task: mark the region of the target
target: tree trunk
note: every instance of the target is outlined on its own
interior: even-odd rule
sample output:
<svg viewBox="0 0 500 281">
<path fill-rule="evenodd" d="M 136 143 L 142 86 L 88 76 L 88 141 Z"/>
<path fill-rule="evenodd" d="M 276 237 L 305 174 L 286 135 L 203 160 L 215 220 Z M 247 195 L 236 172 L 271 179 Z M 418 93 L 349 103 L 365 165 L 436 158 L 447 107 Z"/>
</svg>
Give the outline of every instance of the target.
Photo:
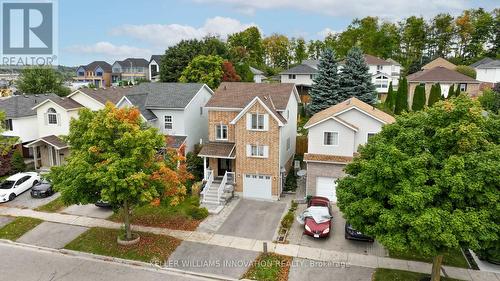
<svg viewBox="0 0 500 281">
<path fill-rule="evenodd" d="M 131 240 L 132 238 L 132 236 L 130 226 L 130 212 L 128 203 L 125 199 L 123 206 L 124 212 L 124 224 L 126 235 L 126 240 Z"/>
<path fill-rule="evenodd" d="M 441 275 L 440 276 L 442 262 L 443 258 L 443 255 L 438 255 L 433 258 L 433 263 L 431 277 L 431 281 L 440 281 Z"/>
</svg>

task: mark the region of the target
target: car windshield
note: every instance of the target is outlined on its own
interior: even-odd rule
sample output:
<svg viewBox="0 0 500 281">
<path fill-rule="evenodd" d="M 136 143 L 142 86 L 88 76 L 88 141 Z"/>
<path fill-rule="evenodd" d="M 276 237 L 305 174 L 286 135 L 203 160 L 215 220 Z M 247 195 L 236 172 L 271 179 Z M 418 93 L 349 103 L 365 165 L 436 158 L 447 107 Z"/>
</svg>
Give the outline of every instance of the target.
<svg viewBox="0 0 500 281">
<path fill-rule="evenodd" d="M 40 185 L 41 184 L 50 184 L 50 181 L 47 179 L 41 179 Z"/>
<path fill-rule="evenodd" d="M 3 182 L 0 185 L 0 189 L 8 189 L 12 188 L 15 182 L 16 181 L 7 180 Z"/>
</svg>

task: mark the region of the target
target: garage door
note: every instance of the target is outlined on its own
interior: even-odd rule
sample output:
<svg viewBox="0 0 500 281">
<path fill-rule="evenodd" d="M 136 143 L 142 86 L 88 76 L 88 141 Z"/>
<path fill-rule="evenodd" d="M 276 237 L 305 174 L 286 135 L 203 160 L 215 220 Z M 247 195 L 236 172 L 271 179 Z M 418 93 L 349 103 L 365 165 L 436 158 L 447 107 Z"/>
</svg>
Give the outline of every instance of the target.
<svg viewBox="0 0 500 281">
<path fill-rule="evenodd" d="M 271 176 L 265 175 L 245 174 L 243 182 L 243 196 L 249 198 L 265 199 L 268 200 L 272 199 L 272 189 Z"/>
<path fill-rule="evenodd" d="M 336 203 L 337 200 L 336 195 L 336 178 L 326 177 L 317 177 L 316 184 L 316 196 L 322 196 L 328 198 L 331 202 Z"/>
</svg>

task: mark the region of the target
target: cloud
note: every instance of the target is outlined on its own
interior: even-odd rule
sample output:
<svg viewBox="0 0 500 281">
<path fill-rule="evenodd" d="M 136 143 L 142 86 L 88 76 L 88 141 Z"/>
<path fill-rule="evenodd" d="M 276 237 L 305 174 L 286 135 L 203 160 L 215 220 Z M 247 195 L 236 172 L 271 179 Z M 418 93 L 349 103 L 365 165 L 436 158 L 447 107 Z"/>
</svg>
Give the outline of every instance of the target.
<svg viewBox="0 0 500 281">
<path fill-rule="evenodd" d="M 122 59 L 128 57 L 141 57 L 148 58 L 152 55 L 152 51 L 148 49 L 141 48 L 125 45 L 115 45 L 109 42 L 99 42 L 89 45 L 74 45 L 67 48 L 66 47 L 66 51 L 82 55 L 89 55 L 105 57 L 107 59 Z"/>
<path fill-rule="evenodd" d="M 482 6 L 494 8 L 494 1 L 482 0 L 473 1 L 465 0 L 414 0 L 410 1 L 400 0 L 377 0 L 379 1 L 367 0 L 348 1 L 342 0 L 310 0 L 306 1 L 288 0 L 254 0 L 250 1 L 246 0 L 191 0 L 197 3 L 219 3 L 227 5 L 233 8 L 237 11 L 247 14 L 253 14 L 256 10 L 277 9 L 292 9 L 320 14 L 324 14 L 332 16 L 361 17 L 368 16 L 376 16 L 388 19 L 400 19 L 410 15 L 422 15 L 426 17 L 432 16 L 440 12 L 447 12 L 454 13 L 459 12 L 465 8 Z"/>
<path fill-rule="evenodd" d="M 317 33 L 317 35 L 318 35 L 322 38 L 324 38 L 331 34 L 335 34 L 340 32 L 342 31 L 337 31 L 330 28 L 326 28 L 322 30 Z"/>
<path fill-rule="evenodd" d="M 244 24 L 239 21 L 238 20 L 226 17 L 214 17 L 206 20 L 203 26 L 199 27 L 195 27 L 187 25 L 173 24 L 168 24 L 124 25 L 111 29 L 111 35 L 118 36 L 128 36 L 151 44 L 157 47 L 164 47 L 173 45 L 184 39 L 200 39 L 208 35 L 217 35 L 223 38 L 230 34 L 241 31 L 249 27 L 258 25 L 252 23 L 248 24 Z"/>
</svg>

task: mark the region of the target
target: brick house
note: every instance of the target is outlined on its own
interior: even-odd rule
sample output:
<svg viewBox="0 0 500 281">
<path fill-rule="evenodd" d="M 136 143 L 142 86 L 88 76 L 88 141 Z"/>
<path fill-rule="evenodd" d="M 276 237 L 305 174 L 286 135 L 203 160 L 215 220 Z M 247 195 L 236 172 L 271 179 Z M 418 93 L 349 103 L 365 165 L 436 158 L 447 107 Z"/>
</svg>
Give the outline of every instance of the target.
<svg viewBox="0 0 500 281">
<path fill-rule="evenodd" d="M 294 84 L 226 83 L 221 84 L 206 105 L 208 112 L 209 142 L 204 144 L 198 156 L 203 157 L 206 183 L 204 190 L 206 196 L 210 190 L 214 193 L 224 187 L 225 182 L 231 181 L 234 186 L 234 191 L 244 197 L 268 200 L 277 200 L 282 192 L 285 174 L 291 166 L 295 151 L 295 143 L 297 123 L 297 109 L 299 97 Z M 220 204 L 220 198 L 204 198 L 204 202 Z M 217 178 L 223 183 L 218 185 Z"/>
<path fill-rule="evenodd" d="M 344 169 L 345 165 L 352 161 L 357 152 L 359 145 L 365 144 L 371 136 L 381 131 L 383 125 L 395 122 L 394 117 L 353 97 L 343 102 L 319 112 L 312 116 L 303 128 L 308 129 L 308 151 L 304 156 L 304 160 L 307 164 L 306 195 L 321 196 L 328 197 L 332 202 L 336 202 L 336 180 L 344 176 Z"/>
</svg>

